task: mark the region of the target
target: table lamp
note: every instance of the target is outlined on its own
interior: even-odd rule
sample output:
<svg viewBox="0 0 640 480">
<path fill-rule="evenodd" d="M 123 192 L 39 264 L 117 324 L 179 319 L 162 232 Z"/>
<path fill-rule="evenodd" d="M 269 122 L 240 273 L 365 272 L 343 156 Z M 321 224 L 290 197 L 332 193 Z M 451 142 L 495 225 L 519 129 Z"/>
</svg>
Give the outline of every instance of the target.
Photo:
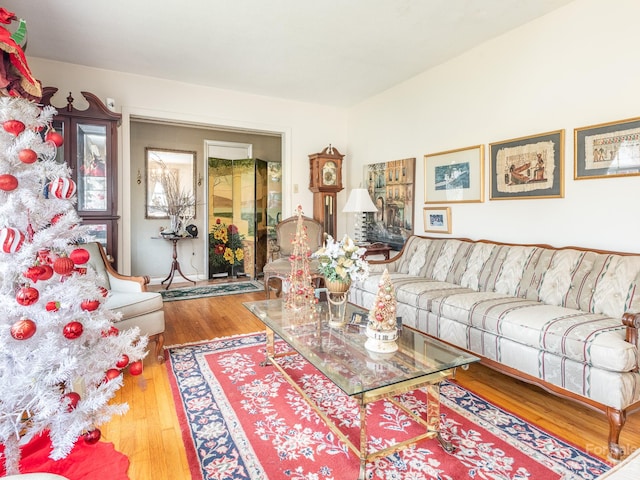
<svg viewBox="0 0 640 480">
<path fill-rule="evenodd" d="M 377 212 L 378 210 L 376 206 L 371 199 L 368 190 L 364 188 L 353 188 L 350 193 L 347 201 L 342 211 L 344 213 L 355 213 L 356 220 L 355 223 L 355 231 L 354 240 L 356 244 L 360 244 L 366 242 L 367 238 L 366 231 L 366 212 Z"/>
</svg>

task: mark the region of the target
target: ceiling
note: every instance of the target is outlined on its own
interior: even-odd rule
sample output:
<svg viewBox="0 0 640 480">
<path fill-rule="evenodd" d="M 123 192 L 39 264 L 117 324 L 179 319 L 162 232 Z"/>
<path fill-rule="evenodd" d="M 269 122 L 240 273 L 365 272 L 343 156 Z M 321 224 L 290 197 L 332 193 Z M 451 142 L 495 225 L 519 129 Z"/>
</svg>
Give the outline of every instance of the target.
<svg viewBox="0 0 640 480">
<path fill-rule="evenodd" d="M 27 55 L 99 68 L 301 101 L 347 107 L 398 84 L 471 48 L 571 2 L 566 0 L 191 0 L 180 2 L 173 0 L 110 0 L 97 2 L 84 0 L 3 0 L 2 6 L 28 22 Z"/>
</svg>

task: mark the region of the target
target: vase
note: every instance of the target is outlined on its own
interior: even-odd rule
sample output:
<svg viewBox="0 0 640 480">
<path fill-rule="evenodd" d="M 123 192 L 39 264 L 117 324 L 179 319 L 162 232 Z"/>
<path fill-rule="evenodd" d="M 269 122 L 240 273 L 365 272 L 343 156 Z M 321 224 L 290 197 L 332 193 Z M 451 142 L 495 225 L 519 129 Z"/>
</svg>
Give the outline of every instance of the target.
<svg viewBox="0 0 640 480">
<path fill-rule="evenodd" d="M 170 231 L 175 235 L 179 235 L 180 231 L 180 220 L 178 215 L 169 215 L 170 223 Z"/>
<path fill-rule="evenodd" d="M 325 278 L 325 283 L 328 293 L 327 297 L 329 314 L 329 326 L 337 328 L 344 326 L 346 323 L 345 313 L 346 315 L 346 307 L 350 285 L 350 280 L 346 281 L 334 280 L 329 280 Z"/>
</svg>

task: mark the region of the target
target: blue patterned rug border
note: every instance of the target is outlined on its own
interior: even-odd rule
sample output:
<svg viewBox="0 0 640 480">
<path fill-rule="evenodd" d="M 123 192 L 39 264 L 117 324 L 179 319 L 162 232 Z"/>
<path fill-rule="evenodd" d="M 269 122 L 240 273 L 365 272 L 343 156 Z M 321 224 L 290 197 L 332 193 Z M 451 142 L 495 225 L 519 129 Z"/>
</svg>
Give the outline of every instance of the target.
<svg viewBox="0 0 640 480">
<path fill-rule="evenodd" d="M 251 280 L 235 282 L 180 288 L 160 291 L 164 302 L 202 298 L 212 296 L 219 296 L 245 293 L 258 292 L 263 290 L 264 286 L 257 281 Z"/>
</svg>

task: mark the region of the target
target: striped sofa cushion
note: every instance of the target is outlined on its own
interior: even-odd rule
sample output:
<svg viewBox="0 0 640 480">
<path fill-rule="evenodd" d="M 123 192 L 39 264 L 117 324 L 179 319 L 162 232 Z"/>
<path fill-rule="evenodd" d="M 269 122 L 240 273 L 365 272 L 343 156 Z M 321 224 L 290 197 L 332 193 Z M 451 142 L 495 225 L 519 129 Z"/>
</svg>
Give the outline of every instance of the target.
<svg viewBox="0 0 640 480">
<path fill-rule="evenodd" d="M 620 320 L 600 314 L 584 312 L 560 306 L 548 305 L 528 299 L 515 298 L 509 295 L 493 292 L 452 292 L 447 295 L 431 299 L 431 311 L 439 317 L 443 317 L 511 340 L 517 343 L 537 348 L 542 352 L 546 352 L 600 368 L 613 371 L 631 371 L 637 364 L 637 350 L 633 345 L 625 341 L 625 329 L 621 324 Z"/>
</svg>

